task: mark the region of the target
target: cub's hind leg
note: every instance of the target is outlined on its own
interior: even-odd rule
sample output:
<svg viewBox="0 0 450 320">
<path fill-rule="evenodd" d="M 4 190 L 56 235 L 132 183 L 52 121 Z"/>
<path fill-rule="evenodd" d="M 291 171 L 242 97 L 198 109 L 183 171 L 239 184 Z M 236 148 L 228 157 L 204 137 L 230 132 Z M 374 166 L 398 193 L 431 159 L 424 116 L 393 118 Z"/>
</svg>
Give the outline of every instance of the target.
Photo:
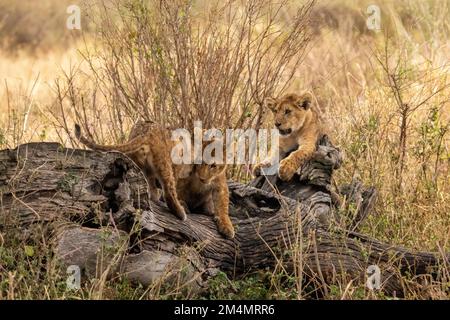
<svg viewBox="0 0 450 320">
<path fill-rule="evenodd" d="M 157 189 L 156 180 L 157 178 L 152 167 L 152 158 L 150 152 L 149 153 L 150 148 L 148 146 L 144 146 L 135 152 L 128 154 L 128 155 L 138 166 L 145 174 L 150 198 L 153 201 L 159 201 L 160 197 L 160 193 L 158 187 Z"/>
<path fill-rule="evenodd" d="M 164 194 L 164 199 L 166 203 L 170 210 L 174 212 L 181 220 L 186 220 L 186 213 L 184 208 L 181 204 L 178 198 L 176 190 L 176 183 L 171 163 L 170 158 L 160 159 L 154 159 L 152 165 L 155 174 L 159 181 L 162 186 Z"/>
<path fill-rule="evenodd" d="M 160 191 L 157 186 L 157 178 L 154 173 L 150 168 L 145 168 L 144 171 L 146 175 L 151 200 L 155 202 L 159 201 L 161 196 Z"/>
</svg>

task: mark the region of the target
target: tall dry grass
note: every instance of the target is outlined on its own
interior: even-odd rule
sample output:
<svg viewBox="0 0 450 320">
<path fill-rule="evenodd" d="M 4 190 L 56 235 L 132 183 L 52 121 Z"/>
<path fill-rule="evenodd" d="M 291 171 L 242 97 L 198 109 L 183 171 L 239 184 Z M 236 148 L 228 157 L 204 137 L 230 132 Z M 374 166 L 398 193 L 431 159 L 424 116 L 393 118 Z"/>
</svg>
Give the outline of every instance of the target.
<svg viewBox="0 0 450 320">
<path fill-rule="evenodd" d="M 62 0 L 58 1 L 52 0 L 40 0 L 38 4 L 35 0 L 23 0 L 19 1 L 9 0 L 0 0 L 0 45 L 3 51 L 11 55 L 15 55 L 21 52 L 24 52 L 29 55 L 34 55 L 42 53 L 51 52 L 56 48 L 65 48 L 72 45 L 75 39 L 81 38 L 81 32 L 77 30 L 70 30 L 66 28 L 66 19 L 68 15 L 66 12 L 68 5 L 81 5 L 83 1 Z M 85 23 L 84 30 L 88 31 L 90 26 Z"/>
<path fill-rule="evenodd" d="M 448 4 L 440 1 L 430 2 L 413 2 L 399 8 L 387 2 L 382 6 L 382 22 L 389 27 L 377 34 L 356 33 L 345 24 L 333 30 L 322 30 L 322 39 L 326 40 L 313 46 L 306 62 L 299 71 L 307 79 L 299 83 L 299 87 L 308 86 L 313 88 L 320 106 L 325 110 L 333 137 L 345 152 L 346 156 L 345 166 L 337 172 L 336 178 L 338 182 L 348 181 L 350 177 L 359 176 L 366 184 L 376 186 L 380 193 L 375 214 L 370 221 L 366 231 L 380 238 L 414 247 L 436 250 L 440 247 L 448 247 L 450 225 L 449 188 L 449 123 L 449 70 L 450 44 L 448 36 L 450 25 L 446 17 L 449 11 Z"/>
</svg>

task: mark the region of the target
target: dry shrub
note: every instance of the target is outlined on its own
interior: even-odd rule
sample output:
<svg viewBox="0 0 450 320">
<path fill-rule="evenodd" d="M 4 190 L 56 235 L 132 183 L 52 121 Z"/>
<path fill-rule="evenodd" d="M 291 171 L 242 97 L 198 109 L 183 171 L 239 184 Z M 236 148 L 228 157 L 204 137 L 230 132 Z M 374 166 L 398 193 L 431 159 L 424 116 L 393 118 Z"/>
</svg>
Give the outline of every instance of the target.
<svg viewBox="0 0 450 320">
<path fill-rule="evenodd" d="M 267 0 L 235 1 L 210 1 L 200 10 L 188 0 L 146 2 L 129 0 L 113 2 L 112 6 L 103 3 L 91 11 L 96 18 L 99 35 L 98 49 L 87 48 L 83 54 L 90 68 L 91 76 L 82 75 L 76 70 L 66 76 L 66 85 L 59 90 L 61 111 L 68 102 L 72 107 L 75 120 L 88 128 L 93 125 L 98 130 L 106 123 L 111 124 L 114 140 L 122 140 L 131 123 L 140 118 L 173 127 L 192 128 L 194 121 L 201 120 L 204 127 L 258 127 L 261 121 L 262 101 L 265 96 L 280 92 L 288 86 L 307 48 L 309 37 L 307 25 L 312 2 L 299 7 L 293 17 L 288 22 L 282 17 L 287 1 L 275 4 Z M 78 79 L 84 76 L 83 87 Z M 88 82 L 92 84 L 90 88 L 85 88 Z M 101 140 L 105 137 L 95 137 Z"/>
</svg>

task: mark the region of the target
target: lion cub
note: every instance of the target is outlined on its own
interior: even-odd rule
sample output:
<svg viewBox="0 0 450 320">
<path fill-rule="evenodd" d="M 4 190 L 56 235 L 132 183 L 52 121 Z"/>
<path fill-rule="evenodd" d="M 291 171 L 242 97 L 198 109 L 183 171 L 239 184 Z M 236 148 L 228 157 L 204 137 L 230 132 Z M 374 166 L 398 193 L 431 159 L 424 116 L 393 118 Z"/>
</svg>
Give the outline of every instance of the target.
<svg viewBox="0 0 450 320">
<path fill-rule="evenodd" d="M 196 210 L 200 213 L 203 213 L 214 216 L 219 232 L 229 239 L 234 238 L 235 232 L 231 221 L 229 217 L 229 194 L 226 176 L 226 164 L 216 164 L 198 164 L 194 165 L 192 172 L 187 178 L 179 179 L 177 183 L 177 191 L 181 201 L 190 212 Z"/>
<path fill-rule="evenodd" d="M 229 217 L 229 194 L 226 176 L 226 164 L 203 164 L 194 164 L 189 172 L 185 172 L 182 176 L 177 179 L 177 194 L 186 211 L 198 212 L 214 216 L 219 232 L 226 237 L 230 239 L 234 238 L 235 232 L 231 221 Z M 138 121 L 133 127 L 130 133 L 129 140 L 146 133 L 152 126 L 151 122 Z M 208 142 L 204 142 L 202 147 L 203 151 Z"/>
<path fill-rule="evenodd" d="M 301 165 L 314 154 L 316 147 L 316 143 L 322 130 L 317 112 L 311 108 L 312 95 L 308 92 L 300 94 L 288 94 L 278 99 L 267 98 L 264 103 L 274 114 L 275 125 L 280 134 L 279 146 L 279 150 L 272 150 L 272 152 L 279 152 L 279 159 L 283 159 L 280 163 L 278 174 L 283 181 L 289 181 L 293 176 Z M 270 166 L 270 159 L 266 159 L 254 167 L 253 171 L 255 175 L 261 175 L 261 168 Z"/>
<path fill-rule="evenodd" d="M 176 189 L 176 182 L 179 177 L 187 174 L 181 171 L 186 170 L 185 166 L 173 166 L 170 153 L 175 142 L 171 140 L 170 131 L 155 125 L 150 130 L 146 130 L 145 134 L 136 136 L 126 143 L 118 145 L 105 146 L 97 144 L 82 136 L 80 126 L 75 123 L 75 134 L 78 140 L 88 147 L 94 150 L 105 151 L 118 151 L 123 153 L 130 157 L 146 174 L 151 196 L 154 201 L 157 194 L 155 178 L 159 181 L 163 189 L 165 201 L 170 210 L 174 212 L 178 218 L 185 221 L 186 217 L 185 210 L 179 200 Z"/>
</svg>

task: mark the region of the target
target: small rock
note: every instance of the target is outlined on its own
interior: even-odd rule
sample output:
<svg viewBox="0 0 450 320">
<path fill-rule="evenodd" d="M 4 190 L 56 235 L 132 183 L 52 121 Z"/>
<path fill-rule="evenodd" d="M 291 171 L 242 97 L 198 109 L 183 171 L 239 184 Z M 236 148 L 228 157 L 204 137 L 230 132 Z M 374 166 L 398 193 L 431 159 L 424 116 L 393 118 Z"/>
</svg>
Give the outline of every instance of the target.
<svg viewBox="0 0 450 320">
<path fill-rule="evenodd" d="M 55 254 L 66 267 L 74 265 L 79 267 L 86 276 L 99 276 L 107 270 L 109 275 L 116 271 L 122 257 L 123 252 L 126 248 L 127 236 L 125 232 L 118 232 L 110 228 L 94 229 L 82 227 L 74 227 L 64 230 L 59 234 L 55 250 Z"/>
</svg>

